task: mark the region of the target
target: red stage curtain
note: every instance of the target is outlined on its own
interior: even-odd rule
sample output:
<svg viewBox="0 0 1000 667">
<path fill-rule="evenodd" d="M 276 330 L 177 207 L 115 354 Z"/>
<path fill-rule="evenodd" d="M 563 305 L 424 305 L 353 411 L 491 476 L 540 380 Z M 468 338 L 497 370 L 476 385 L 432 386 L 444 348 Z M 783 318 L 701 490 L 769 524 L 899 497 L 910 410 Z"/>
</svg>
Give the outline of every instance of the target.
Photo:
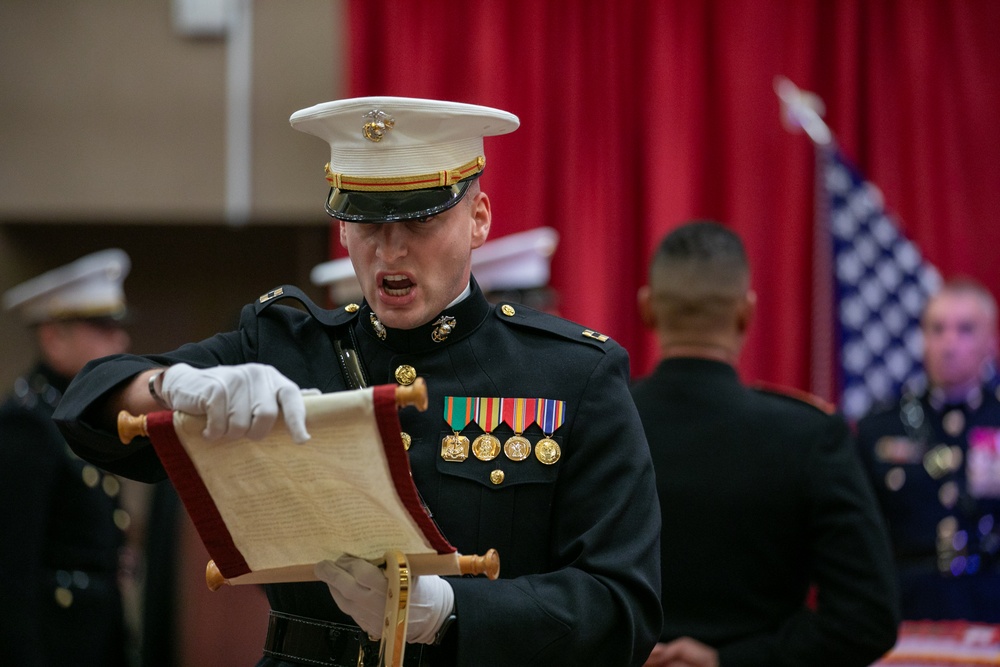
<svg viewBox="0 0 1000 667">
<path fill-rule="evenodd" d="M 614 337 L 632 353 L 633 375 L 646 374 L 655 360 L 655 342 L 640 328 L 635 301 L 649 255 L 663 234 L 688 218 L 714 218 L 734 228 L 746 240 L 759 296 L 758 316 L 740 363 L 744 378 L 809 389 L 814 163 L 809 139 L 783 129 L 772 79 L 781 74 L 826 100 L 829 122 L 845 151 L 884 192 L 888 208 L 900 215 L 904 229 L 944 274 L 969 273 L 995 291 L 1000 287 L 1000 265 L 993 254 L 1000 240 L 1000 131 L 996 128 L 1000 102 L 1000 3 L 993 0 L 612 0 L 350 0 L 348 15 L 351 94 L 431 97 L 496 106 L 518 114 L 523 125 L 515 134 L 487 141 L 488 167 L 482 181 L 494 204 L 494 237 L 549 224 L 562 234 L 553 265 L 553 283 L 561 295 L 561 314 Z"/>
</svg>

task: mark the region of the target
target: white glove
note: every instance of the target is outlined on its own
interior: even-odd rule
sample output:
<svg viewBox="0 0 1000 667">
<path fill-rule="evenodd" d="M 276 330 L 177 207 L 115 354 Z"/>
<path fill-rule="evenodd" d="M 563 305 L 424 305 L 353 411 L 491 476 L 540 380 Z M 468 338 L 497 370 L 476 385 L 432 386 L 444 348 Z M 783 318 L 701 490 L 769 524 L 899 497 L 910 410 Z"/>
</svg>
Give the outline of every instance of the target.
<svg viewBox="0 0 1000 667">
<path fill-rule="evenodd" d="M 381 637 L 383 627 L 388 583 L 384 571 L 365 560 L 345 555 L 334 561 L 326 560 L 316 564 L 315 575 L 327 584 L 334 600 L 340 609 L 351 616 L 370 636 L 377 639 Z M 408 626 L 406 639 L 408 643 L 432 643 L 441 627 L 454 608 L 454 591 L 444 578 L 436 575 L 421 575 L 413 578 L 409 594 Z"/>
<path fill-rule="evenodd" d="M 285 423 L 294 441 L 298 443 L 306 442 L 310 437 L 305 427 L 305 409 L 300 388 L 271 366 L 257 363 L 197 369 L 183 363 L 168 366 L 162 377 L 161 396 L 169 408 L 192 414 L 207 415 L 207 423 L 202 435 L 209 440 L 248 438 L 260 440 L 270 432 L 281 411 L 284 415 Z M 319 393 L 309 389 L 307 393 Z"/>
</svg>

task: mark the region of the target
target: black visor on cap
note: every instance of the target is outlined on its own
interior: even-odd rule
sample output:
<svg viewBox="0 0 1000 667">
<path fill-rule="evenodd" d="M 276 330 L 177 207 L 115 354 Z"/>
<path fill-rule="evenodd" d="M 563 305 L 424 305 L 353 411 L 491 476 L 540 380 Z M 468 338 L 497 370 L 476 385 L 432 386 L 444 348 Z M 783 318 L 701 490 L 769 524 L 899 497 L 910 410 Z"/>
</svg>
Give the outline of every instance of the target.
<svg viewBox="0 0 1000 667">
<path fill-rule="evenodd" d="M 470 185 L 480 175 L 477 174 L 452 185 L 419 190 L 386 192 L 368 191 L 354 191 L 331 188 L 326 205 L 326 211 L 333 218 L 350 222 L 388 222 L 403 221 L 427 218 L 440 213 L 452 207 L 464 197 Z"/>
</svg>

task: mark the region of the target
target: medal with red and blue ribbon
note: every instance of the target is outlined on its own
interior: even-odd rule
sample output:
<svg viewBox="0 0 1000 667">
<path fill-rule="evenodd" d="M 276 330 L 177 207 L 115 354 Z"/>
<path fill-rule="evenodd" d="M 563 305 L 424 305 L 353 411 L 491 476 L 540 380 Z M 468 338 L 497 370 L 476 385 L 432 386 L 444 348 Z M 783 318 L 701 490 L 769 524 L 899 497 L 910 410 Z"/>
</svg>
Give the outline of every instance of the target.
<svg viewBox="0 0 1000 667">
<path fill-rule="evenodd" d="M 535 456 L 542 464 L 551 465 L 557 462 L 561 456 L 561 450 L 558 444 L 552 439 L 552 435 L 563 423 L 565 419 L 565 402 L 560 400 L 538 398 L 536 412 L 536 421 L 542 430 L 545 437 L 538 441 L 535 446 Z"/>
</svg>

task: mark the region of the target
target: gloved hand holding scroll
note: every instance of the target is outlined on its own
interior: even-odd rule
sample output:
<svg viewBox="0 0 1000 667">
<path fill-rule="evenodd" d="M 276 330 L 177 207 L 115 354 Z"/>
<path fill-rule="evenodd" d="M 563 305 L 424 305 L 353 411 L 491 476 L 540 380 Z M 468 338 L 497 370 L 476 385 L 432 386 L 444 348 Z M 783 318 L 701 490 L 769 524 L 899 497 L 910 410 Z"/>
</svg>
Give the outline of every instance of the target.
<svg viewBox="0 0 1000 667">
<path fill-rule="evenodd" d="M 302 443 L 310 438 L 305 426 L 305 410 L 302 395 L 316 390 L 304 391 L 270 365 L 254 363 L 198 369 L 182 362 L 167 368 L 163 374 L 160 394 L 168 408 L 192 414 L 206 415 L 207 423 L 202 436 L 209 440 L 231 440 L 241 438 L 260 439 L 268 435 L 281 413 L 294 442 Z"/>
<path fill-rule="evenodd" d="M 316 576 L 327 584 L 331 594 L 340 609 L 350 615 L 372 638 L 381 638 L 388 582 L 383 570 L 366 560 L 344 555 L 334 561 L 327 560 L 317 563 L 315 567 Z M 408 643 L 433 643 L 438 632 L 454 608 L 454 592 L 447 580 L 437 575 L 421 575 L 413 578 L 409 593 L 408 629 L 406 639 Z"/>
</svg>

